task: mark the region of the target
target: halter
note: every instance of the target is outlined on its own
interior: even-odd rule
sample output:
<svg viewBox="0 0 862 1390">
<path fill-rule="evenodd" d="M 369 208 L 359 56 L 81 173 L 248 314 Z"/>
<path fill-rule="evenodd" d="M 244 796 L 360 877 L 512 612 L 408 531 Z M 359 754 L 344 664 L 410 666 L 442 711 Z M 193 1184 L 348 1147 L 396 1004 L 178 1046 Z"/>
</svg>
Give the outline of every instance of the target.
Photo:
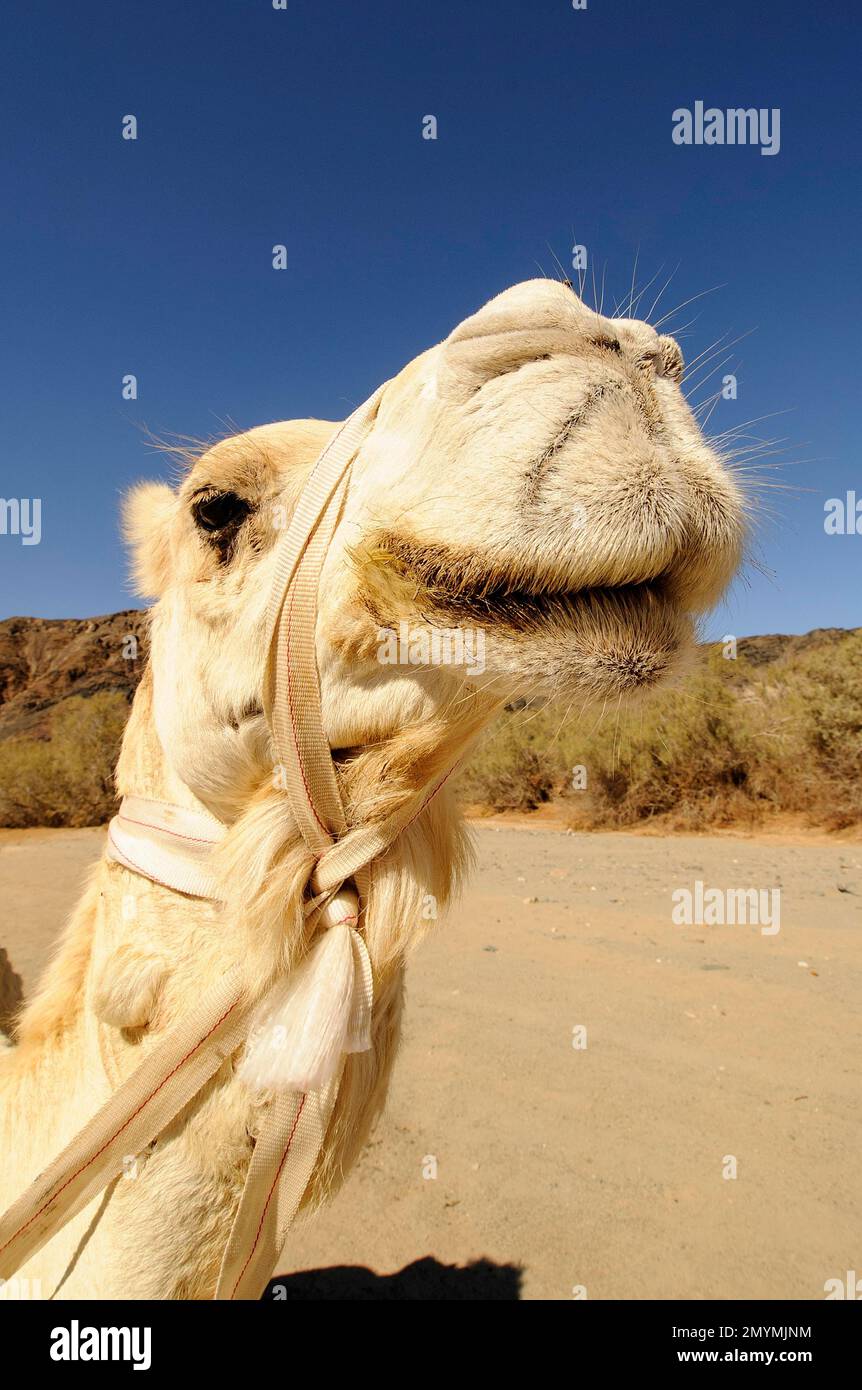
<svg viewBox="0 0 862 1390">
<path fill-rule="evenodd" d="M 267 665 L 264 706 L 293 816 L 313 859 L 304 907 L 316 939 L 304 961 L 255 1006 L 244 1000 L 240 967 L 232 968 L 161 1040 L 63 1151 L 0 1218 L 0 1279 L 7 1279 L 122 1171 L 124 1157 L 149 1146 L 245 1042 L 239 1076 L 270 1096 L 222 1260 L 216 1300 L 258 1300 L 269 1279 L 321 1152 L 337 1096 L 346 1053 L 370 1049 L 373 1000 L 372 970 L 361 928 L 373 863 L 424 808 L 449 774 L 380 823 L 349 832 L 322 715 L 314 644 L 320 571 L 339 517 L 354 456 L 374 421 L 384 385 L 337 430 L 312 469 L 280 547 L 267 619 Z M 220 889 L 206 862 L 227 828 L 210 814 L 127 795 L 109 826 L 107 856 L 131 871 L 190 896 L 218 900 Z"/>
</svg>

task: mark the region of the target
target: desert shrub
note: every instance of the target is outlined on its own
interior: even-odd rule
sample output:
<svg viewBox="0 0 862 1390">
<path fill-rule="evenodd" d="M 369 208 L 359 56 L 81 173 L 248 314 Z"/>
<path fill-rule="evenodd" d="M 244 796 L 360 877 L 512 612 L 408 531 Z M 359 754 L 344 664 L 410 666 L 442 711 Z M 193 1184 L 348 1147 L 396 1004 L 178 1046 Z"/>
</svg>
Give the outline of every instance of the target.
<svg viewBox="0 0 862 1390">
<path fill-rule="evenodd" d="M 801 729 L 801 743 L 794 772 L 792 809 L 806 812 L 809 817 L 834 829 L 862 820 L 862 633 L 852 633 L 837 647 L 804 652 L 794 666 L 791 679 L 786 679 L 782 692 L 783 701 Z"/>
<path fill-rule="evenodd" d="M 505 717 L 490 733 L 485 734 L 479 750 L 459 775 L 459 791 L 462 798 L 476 807 L 494 810 L 530 811 L 549 800 L 558 787 L 559 769 L 553 751 L 546 748 L 541 729 L 535 735 L 525 720 Z"/>
<path fill-rule="evenodd" d="M 786 654 L 770 664 L 752 665 L 741 654 L 736 661 L 724 660 L 719 649 L 706 652 L 695 673 L 677 687 L 661 691 L 623 711 L 589 711 L 575 719 L 556 709 L 505 714 L 485 736 L 459 778 L 461 798 L 493 810 L 530 809 L 550 797 L 561 799 L 571 823 L 582 828 L 628 826 L 660 816 L 667 828 L 684 829 L 758 822 L 779 811 L 801 815 L 813 824 L 836 828 L 862 821 L 862 633 L 849 633 L 837 643 Z M 584 791 L 573 788 L 572 768 L 584 766 L 588 780 Z"/>
<path fill-rule="evenodd" d="M 89 698 L 73 697 L 57 708 L 52 717 L 50 735 L 48 740 L 18 739 L 0 743 L 0 824 L 7 827 L 50 826 L 84 826 L 102 823 L 112 815 L 115 803 L 113 773 L 129 708 L 125 696 L 118 692 L 101 692 Z"/>
</svg>

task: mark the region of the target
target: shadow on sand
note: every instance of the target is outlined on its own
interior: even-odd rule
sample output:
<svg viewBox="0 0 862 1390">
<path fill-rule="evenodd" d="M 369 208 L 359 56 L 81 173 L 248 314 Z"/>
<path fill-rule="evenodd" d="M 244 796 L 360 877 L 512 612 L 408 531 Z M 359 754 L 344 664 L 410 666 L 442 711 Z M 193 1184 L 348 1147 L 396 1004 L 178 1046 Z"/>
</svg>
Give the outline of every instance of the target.
<svg viewBox="0 0 862 1390">
<path fill-rule="evenodd" d="M 363 1266 L 335 1266 L 275 1277 L 262 1295 L 263 1301 L 316 1300 L 359 1301 L 393 1300 L 470 1301 L 519 1300 L 522 1270 L 515 1265 L 500 1265 L 483 1259 L 466 1266 L 445 1265 L 431 1257 L 425 1257 L 392 1274 L 380 1275 Z"/>
</svg>

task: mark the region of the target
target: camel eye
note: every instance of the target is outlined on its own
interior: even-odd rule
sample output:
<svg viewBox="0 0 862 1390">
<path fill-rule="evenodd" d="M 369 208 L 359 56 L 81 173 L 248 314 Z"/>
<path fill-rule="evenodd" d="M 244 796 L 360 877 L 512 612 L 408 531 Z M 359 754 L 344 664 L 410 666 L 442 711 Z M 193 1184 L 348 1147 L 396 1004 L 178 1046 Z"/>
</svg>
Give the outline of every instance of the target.
<svg viewBox="0 0 862 1390">
<path fill-rule="evenodd" d="M 208 533 L 218 533 L 230 528 L 236 531 L 252 509 L 246 500 L 231 492 L 225 493 L 210 493 L 200 496 L 194 501 L 192 510 L 195 521 L 199 528 Z"/>
</svg>

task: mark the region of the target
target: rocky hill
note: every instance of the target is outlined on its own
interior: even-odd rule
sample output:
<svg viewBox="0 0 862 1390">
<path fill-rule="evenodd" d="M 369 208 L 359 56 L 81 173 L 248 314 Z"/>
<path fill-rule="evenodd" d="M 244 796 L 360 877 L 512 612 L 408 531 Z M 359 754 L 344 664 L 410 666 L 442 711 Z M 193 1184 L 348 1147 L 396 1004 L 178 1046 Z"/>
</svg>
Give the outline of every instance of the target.
<svg viewBox="0 0 862 1390">
<path fill-rule="evenodd" d="M 777 634 L 740 638 L 737 651 L 755 666 L 767 665 L 786 656 L 792 657 L 810 651 L 839 645 L 852 630 L 859 633 L 860 629 L 851 630 L 840 628 L 825 628 L 813 630 L 803 635 L 785 635 Z"/>
<path fill-rule="evenodd" d="M 47 738 L 52 712 L 72 696 L 90 697 L 102 691 L 118 691 L 130 699 L 145 666 L 148 649 L 148 616 L 145 610 L 131 610 L 87 619 L 51 619 L 16 617 L 0 621 L 0 741 L 23 736 L 30 738 Z"/>
</svg>

